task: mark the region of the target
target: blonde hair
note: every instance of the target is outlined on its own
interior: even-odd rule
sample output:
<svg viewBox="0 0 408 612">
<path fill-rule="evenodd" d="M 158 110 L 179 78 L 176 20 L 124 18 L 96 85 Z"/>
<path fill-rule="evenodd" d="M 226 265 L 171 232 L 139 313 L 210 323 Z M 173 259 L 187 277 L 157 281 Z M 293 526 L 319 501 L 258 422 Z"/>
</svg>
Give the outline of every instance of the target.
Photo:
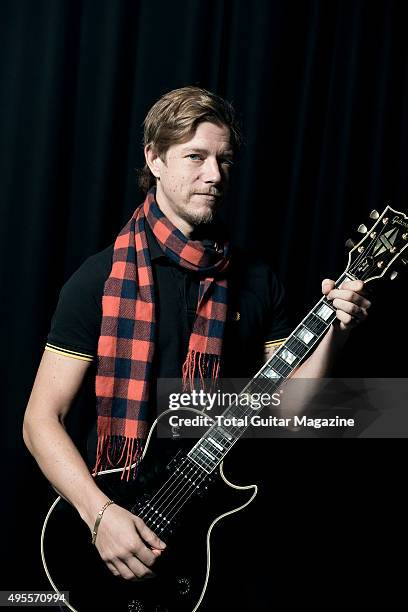
<svg viewBox="0 0 408 612">
<path fill-rule="evenodd" d="M 184 142 L 193 136 L 199 124 L 206 121 L 225 126 L 230 129 L 230 140 L 234 149 L 238 149 L 242 142 L 241 131 L 236 119 L 234 110 L 231 104 L 219 96 L 207 90 L 193 86 L 188 86 L 170 91 L 161 97 L 150 109 L 143 123 L 144 129 L 144 135 L 143 142 L 144 146 L 149 145 L 164 161 L 165 155 L 170 146 Z M 139 170 L 139 186 L 145 193 L 157 182 L 146 163 L 143 169 Z"/>
</svg>

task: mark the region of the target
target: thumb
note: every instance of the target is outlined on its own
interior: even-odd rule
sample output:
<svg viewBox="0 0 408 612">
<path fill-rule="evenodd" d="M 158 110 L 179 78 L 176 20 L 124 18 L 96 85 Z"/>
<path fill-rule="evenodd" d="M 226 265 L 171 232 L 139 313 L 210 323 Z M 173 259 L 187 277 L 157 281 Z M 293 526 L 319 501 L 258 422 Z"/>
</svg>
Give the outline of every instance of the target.
<svg viewBox="0 0 408 612">
<path fill-rule="evenodd" d="M 322 293 L 325 295 L 327 295 L 331 290 L 335 288 L 335 283 L 333 280 L 329 279 L 324 279 L 322 282 Z"/>
</svg>

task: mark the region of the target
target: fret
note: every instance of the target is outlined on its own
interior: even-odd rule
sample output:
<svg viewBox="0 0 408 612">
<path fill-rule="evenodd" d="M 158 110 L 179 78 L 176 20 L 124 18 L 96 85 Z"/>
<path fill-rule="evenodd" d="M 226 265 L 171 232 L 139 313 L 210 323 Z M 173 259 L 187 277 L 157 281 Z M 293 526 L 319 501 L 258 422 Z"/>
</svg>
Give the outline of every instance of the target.
<svg viewBox="0 0 408 612">
<path fill-rule="evenodd" d="M 273 368 L 269 368 L 262 371 L 264 372 L 257 377 L 259 381 L 259 387 L 261 388 L 261 392 L 271 393 L 282 383 L 283 377 L 276 372 Z M 250 387 L 250 391 L 253 389 Z"/>
<path fill-rule="evenodd" d="M 258 377 L 263 380 L 264 386 L 264 392 L 272 395 L 280 386 L 285 379 L 283 377 L 277 378 L 269 378 L 263 374 L 262 374 Z"/>
<path fill-rule="evenodd" d="M 201 441 L 198 445 L 195 450 L 194 458 L 199 460 L 200 461 L 207 467 L 211 467 L 211 461 L 208 460 L 211 459 L 205 451 L 205 450 Z"/>
<path fill-rule="evenodd" d="M 235 405 L 229 407 L 222 413 L 223 418 L 228 419 L 235 417 L 238 418 L 240 417 L 239 412 L 239 410 L 243 407 L 239 404 L 235 404 Z"/>
<path fill-rule="evenodd" d="M 210 442 L 208 435 L 205 435 L 202 439 L 202 443 L 206 452 L 208 453 L 209 458 L 210 458 L 217 463 L 219 459 L 223 456 L 222 450 L 219 449 Z"/>
<path fill-rule="evenodd" d="M 310 348 L 298 338 L 294 336 L 290 336 L 286 344 L 291 351 L 295 353 L 298 358 L 302 358 L 307 352 Z"/>
<path fill-rule="evenodd" d="M 264 379 L 268 380 L 268 382 L 277 386 L 279 385 L 282 379 L 282 376 L 275 370 L 269 365 L 267 365 L 264 369 L 261 374 L 258 375 L 258 378 Z"/>
<path fill-rule="evenodd" d="M 215 431 L 220 434 L 223 439 L 227 441 L 227 443 L 231 443 L 232 439 L 232 437 L 222 426 L 218 426 Z"/>
<path fill-rule="evenodd" d="M 305 327 L 306 327 L 313 333 L 318 336 L 319 336 L 327 329 L 328 325 L 327 323 L 323 321 L 323 320 L 313 313 L 311 313 L 303 323 Z"/>
<path fill-rule="evenodd" d="M 240 436 L 235 436 L 230 432 L 229 428 L 218 426 L 214 423 L 210 428 L 191 450 L 187 455 L 199 464 L 206 471 L 214 469 L 220 461 L 230 449 L 234 443 Z"/>
<path fill-rule="evenodd" d="M 198 447 L 200 451 L 200 452 L 204 453 L 210 460 L 215 461 L 216 459 L 217 458 L 208 451 L 206 449 L 204 445 L 204 443 L 203 443 Z"/>
<path fill-rule="evenodd" d="M 210 465 L 209 467 L 205 462 L 200 460 L 200 457 L 196 454 L 191 451 L 188 455 L 189 460 L 190 460 L 197 465 L 208 474 L 211 473 L 212 469 Z"/>
<path fill-rule="evenodd" d="M 247 386 L 245 392 L 248 393 L 258 392 L 265 393 L 269 393 L 277 387 L 278 387 L 282 379 L 279 375 L 270 368 L 266 368 L 256 379 L 257 382 L 255 386 L 252 380 Z"/>
<path fill-rule="evenodd" d="M 231 418 L 233 417 L 238 418 L 242 418 L 248 414 L 249 410 L 248 409 L 252 410 L 249 405 L 244 405 L 242 403 L 238 403 L 240 404 L 233 406 L 234 410 L 226 414 L 226 418 Z M 250 400 L 248 400 L 248 404 L 250 403 Z"/>
<path fill-rule="evenodd" d="M 273 355 L 272 359 L 273 365 L 273 369 L 278 372 L 279 375 L 285 377 L 290 373 L 292 368 L 281 358 L 278 351 Z"/>
<path fill-rule="evenodd" d="M 217 449 L 220 451 L 222 451 L 224 450 L 222 446 L 222 445 L 219 444 L 213 437 L 209 437 L 208 440 L 210 443 L 212 445 Z"/>
<path fill-rule="evenodd" d="M 264 386 L 259 378 L 254 378 L 249 384 L 246 388 L 246 393 L 259 392 L 263 392 L 265 387 Z"/>
<path fill-rule="evenodd" d="M 229 435 L 231 439 L 231 443 L 233 444 L 234 443 L 236 438 L 235 435 L 236 432 L 234 431 L 235 427 L 233 425 L 229 425 L 225 424 L 225 420 L 223 419 L 222 418 L 223 425 L 222 427 L 224 431 L 226 431 Z M 236 415 L 232 414 L 228 414 L 228 415 L 224 412 L 222 416 L 226 418 L 231 418 Z"/>
<path fill-rule="evenodd" d="M 218 462 L 218 459 L 206 450 L 200 440 L 200 444 L 192 449 L 195 452 L 190 452 L 188 457 L 200 465 L 206 472 L 210 472 L 214 469 Z"/>
<path fill-rule="evenodd" d="M 208 437 L 209 441 L 212 440 L 211 444 L 215 445 L 216 443 L 220 447 L 220 451 L 224 452 L 230 448 L 229 442 L 225 440 L 217 430 L 218 429 L 212 429 L 214 430 L 208 432 Z"/>
</svg>

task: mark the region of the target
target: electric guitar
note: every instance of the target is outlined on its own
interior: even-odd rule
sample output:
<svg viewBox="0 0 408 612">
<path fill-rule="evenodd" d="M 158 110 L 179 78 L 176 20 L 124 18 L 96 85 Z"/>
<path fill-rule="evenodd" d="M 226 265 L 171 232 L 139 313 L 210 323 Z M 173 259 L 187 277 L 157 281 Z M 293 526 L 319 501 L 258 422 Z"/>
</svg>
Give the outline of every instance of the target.
<svg viewBox="0 0 408 612">
<path fill-rule="evenodd" d="M 228 406 L 223 413 L 223 425 L 213 422 L 199 440 L 162 440 L 156 434 L 160 421 L 169 417 L 170 410 L 164 411 L 152 425 L 144 448 L 143 457 L 134 482 L 121 479 L 122 468 L 99 472 L 95 477 L 98 486 L 113 500 L 141 518 L 168 545 L 152 569 L 157 577 L 142 581 L 130 582 L 113 576 L 102 561 L 96 548 L 91 545 L 90 532 L 75 510 L 59 496 L 53 503 L 44 522 L 41 539 L 41 551 L 44 570 L 55 593 L 69 592 L 69 601 L 63 605 L 73 611 L 111 610 L 115 612 L 193 612 L 206 610 L 205 595 L 210 577 L 212 531 L 230 515 L 239 512 L 251 503 L 257 494 L 257 485 L 240 486 L 229 481 L 223 471 L 223 460 L 244 432 L 246 428 L 224 424 L 254 413 L 253 407 L 236 403 Z M 402 257 L 408 245 L 408 217 L 387 205 L 381 215 L 374 210 L 370 216 L 375 222 L 369 231 L 363 224 L 358 230 L 366 235 L 350 250 L 346 269 L 336 282 L 336 287 L 349 280 L 360 279 L 366 283 L 389 274 L 392 279 L 397 273 L 390 268 L 399 260 L 405 265 L 408 261 Z M 292 333 L 240 393 L 245 394 L 276 391 L 319 342 L 335 318 L 335 311 L 329 301 L 323 296 Z M 186 417 L 204 414 L 192 408 L 185 408 Z"/>
</svg>

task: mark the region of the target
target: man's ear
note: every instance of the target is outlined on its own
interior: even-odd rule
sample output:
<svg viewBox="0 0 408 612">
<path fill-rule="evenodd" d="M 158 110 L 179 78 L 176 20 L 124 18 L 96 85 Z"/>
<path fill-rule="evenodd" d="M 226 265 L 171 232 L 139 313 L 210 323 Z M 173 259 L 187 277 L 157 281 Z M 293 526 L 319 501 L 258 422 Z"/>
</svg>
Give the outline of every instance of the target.
<svg viewBox="0 0 408 612">
<path fill-rule="evenodd" d="M 152 146 L 148 144 L 144 147 L 144 152 L 146 163 L 153 175 L 156 179 L 160 179 L 160 173 L 161 165 L 163 162 Z"/>
</svg>

